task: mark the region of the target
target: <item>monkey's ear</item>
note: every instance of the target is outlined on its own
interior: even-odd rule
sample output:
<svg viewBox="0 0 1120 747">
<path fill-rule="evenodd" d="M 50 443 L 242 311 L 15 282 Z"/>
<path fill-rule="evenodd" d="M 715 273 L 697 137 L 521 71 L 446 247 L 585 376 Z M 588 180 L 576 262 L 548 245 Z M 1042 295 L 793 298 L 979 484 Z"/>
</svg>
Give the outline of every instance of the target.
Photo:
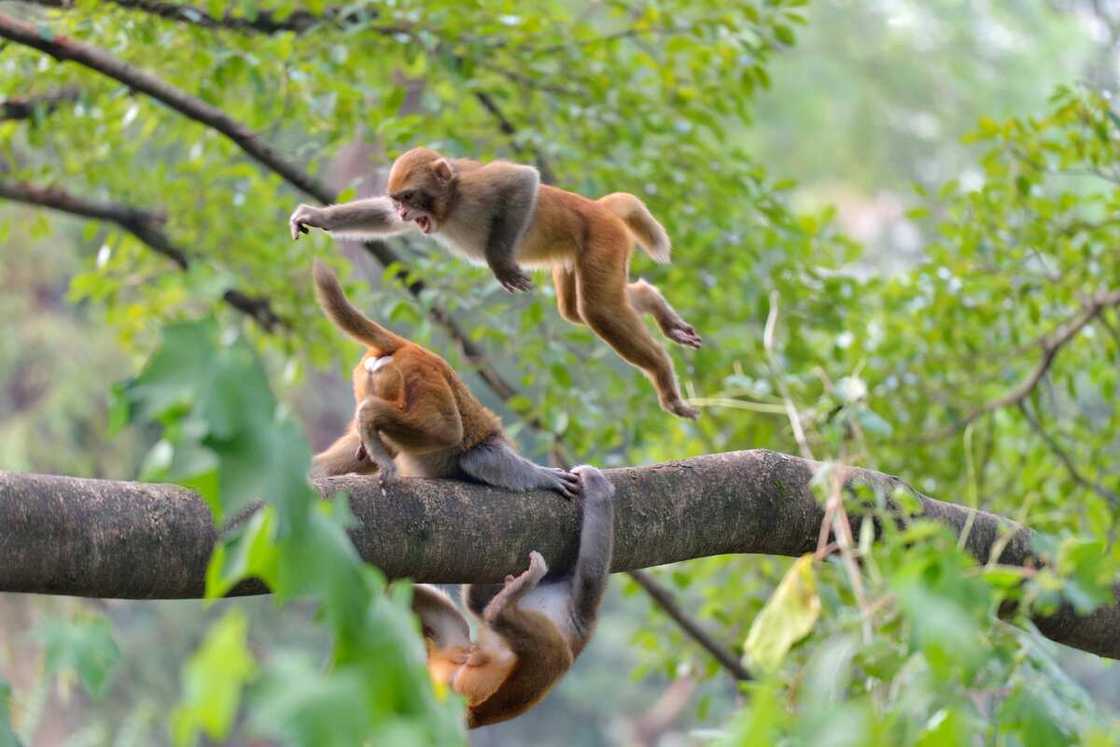
<svg viewBox="0 0 1120 747">
<path fill-rule="evenodd" d="M 453 168 L 450 162 L 445 158 L 440 158 L 433 164 L 432 169 L 436 177 L 442 182 L 446 182 L 450 181 L 454 174 Z"/>
</svg>

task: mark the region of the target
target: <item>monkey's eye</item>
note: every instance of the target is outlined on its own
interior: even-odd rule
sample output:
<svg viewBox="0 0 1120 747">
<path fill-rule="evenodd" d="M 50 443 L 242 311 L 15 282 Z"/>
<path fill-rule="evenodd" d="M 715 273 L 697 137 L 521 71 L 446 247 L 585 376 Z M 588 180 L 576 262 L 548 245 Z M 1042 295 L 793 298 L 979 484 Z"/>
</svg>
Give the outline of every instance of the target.
<svg viewBox="0 0 1120 747">
<path fill-rule="evenodd" d="M 416 190 L 412 189 L 408 189 L 397 193 L 394 197 L 398 202 L 409 204 L 412 203 L 416 195 Z"/>
</svg>

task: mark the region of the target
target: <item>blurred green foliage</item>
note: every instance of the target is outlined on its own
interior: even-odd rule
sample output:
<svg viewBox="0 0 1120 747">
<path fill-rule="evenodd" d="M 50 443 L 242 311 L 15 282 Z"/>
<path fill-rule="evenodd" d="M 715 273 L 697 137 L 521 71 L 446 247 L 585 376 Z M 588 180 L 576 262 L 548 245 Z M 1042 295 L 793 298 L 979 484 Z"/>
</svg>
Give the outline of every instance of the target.
<svg viewBox="0 0 1120 747">
<path fill-rule="evenodd" d="M 159 420 L 165 437 L 152 448 L 149 464 L 147 478 L 171 480 L 196 489 L 209 504 L 217 526 L 223 526 L 263 495 L 265 504 L 212 554 L 207 579 L 207 596 L 221 597 L 246 577 L 264 580 L 279 603 L 313 599 L 333 641 L 330 670 L 324 673 L 301 651 L 274 650 L 257 678 L 255 659 L 247 645 L 247 619 L 234 609 L 216 623 L 186 669 L 184 701 L 171 719 L 175 744 L 194 745 L 199 731 L 218 741 L 229 736 L 245 684 L 260 685 L 249 694 L 253 731 L 291 744 L 326 745 L 383 744 L 406 745 L 451 744 L 461 741 L 458 709 L 452 699 L 432 692 L 406 594 L 386 594 L 384 576 L 362 562 L 342 530 L 351 519 L 345 500 L 325 503 L 307 481 L 311 452 L 295 420 L 273 399 L 265 373 L 252 349 L 242 339 L 220 342 L 217 324 L 204 321 L 169 324 L 145 368 L 119 392 L 130 421 Z"/>
<path fill-rule="evenodd" d="M 920 524 L 875 541 L 858 525 L 859 585 L 835 557 L 813 567 L 822 612 L 809 635 L 737 699 L 726 687 L 705 689 L 691 718 L 729 744 L 1115 744 L 1116 716 L 1064 672 L 1077 663 L 1020 619 L 1014 628 L 993 615 L 1006 598 L 1036 610 L 1065 599 L 1085 608 L 1101 601 L 1117 575 L 1119 315 L 1110 307 L 1059 349 L 1041 381 L 1020 401 L 971 418 L 1018 387 L 1047 355 L 1042 343 L 1077 318 L 1091 295 L 1120 287 L 1117 150 L 1120 124 L 1110 98 L 1074 86 L 1078 55 L 1064 52 L 1076 28 L 1025 2 L 990 8 L 968 4 L 798 2 L 512 3 L 347 4 L 347 11 L 296 33 L 207 26 L 202 15 L 290 20 L 328 9 L 326 2 L 204 3 L 179 20 L 84 0 L 64 12 L 12 6 L 44 28 L 89 42 L 229 112 L 292 161 L 354 195 L 364 178 L 410 145 L 428 144 L 458 155 L 545 163 L 558 184 L 592 195 L 625 189 L 643 197 L 674 238 L 674 266 L 654 267 L 639 255 L 632 273 L 653 280 L 706 340 L 702 351 L 674 356 L 686 390 L 706 406 L 699 423 L 679 423 L 660 412 L 646 383 L 593 336 L 558 319 L 545 278 L 529 297 L 508 298 L 486 273 L 419 242 L 402 248 L 410 270 L 430 286 L 419 303 L 351 246 L 348 289 L 367 311 L 470 371 L 469 365 L 426 313 L 428 303 L 446 308 L 522 392 L 504 405 L 473 375 L 472 387 L 503 414 L 525 450 L 541 457 L 558 435 L 574 458 L 603 465 L 636 464 L 728 449 L 767 447 L 878 467 L 938 497 L 1003 513 L 1043 531 L 1050 569 L 1029 574 L 968 559 L 942 529 Z M 4 466 L 27 467 L 58 458 L 69 472 L 121 476 L 144 442 L 143 474 L 191 484 L 225 517 L 260 496 L 269 504 L 215 559 L 207 585 L 214 595 L 250 572 L 273 579 L 292 617 L 308 592 L 319 603 L 333 652 L 324 668 L 321 638 L 286 635 L 262 658 L 248 644 L 270 614 L 258 608 L 247 633 L 231 602 L 186 669 L 176 723 L 179 737 L 259 734 L 287 743 L 447 736 L 455 717 L 426 687 L 404 601 L 352 557 L 342 504 L 315 506 L 302 475 L 309 455 L 294 419 L 269 393 L 314 417 L 347 386 L 318 372 L 350 367 L 356 348 L 341 344 L 310 299 L 310 256 L 345 256 L 321 234 L 290 242 L 284 221 L 301 196 L 215 133 L 109 79 L 11 44 L 0 55 L 0 93 L 25 96 L 76 86 L 80 99 L 30 121 L 0 121 L 2 177 L 167 212 L 166 232 L 197 261 L 183 274 L 123 230 L 92 222 L 65 235 L 85 256 L 68 300 L 106 320 L 123 350 L 88 339 L 14 293 L 0 299 L 19 329 L 0 341 L 3 380 L 37 382 L 35 346 L 93 351 L 97 361 L 70 360 L 60 387 L 8 389 L 25 425 L 5 437 Z M 677 565 L 663 575 L 721 640 L 742 642 L 790 564 L 777 558 L 716 557 Z M 793 210 L 833 177 L 865 189 L 920 180 L 904 223 L 922 240 L 917 256 L 880 274 L 884 260 L 841 234 L 833 209 Z M 658 615 L 628 641 L 606 624 L 573 677 L 595 678 L 589 658 L 637 651 L 636 677 L 723 676 Z M 62 224 L 43 215 L 7 220 L 5 269 L 38 278 L 34 248 Z M 146 370 L 119 394 L 134 416 L 160 425 L 121 431 L 108 458 L 99 443 L 109 411 L 101 392 L 145 357 Z M 230 286 L 267 296 L 292 329 L 267 335 L 219 302 Z M 802 78 L 784 78 L 767 94 L 775 54 L 802 38 L 814 45 Z M 152 719 L 146 693 L 124 691 L 147 714 L 101 731 L 122 740 Z M 595 711 L 571 679 L 558 694 Z M 861 74 L 869 76 L 858 98 L 836 95 Z M 53 413 L 61 425 L 41 432 L 36 410 Z M 951 135 L 984 112 L 965 144 Z M 570 718 L 549 724 L 570 738 L 578 728 Z M 72 421 L 91 423 L 84 439 L 67 430 Z M 548 426 L 544 435 L 523 426 L 534 416 Z M 73 651 L 56 660 L 82 662 L 80 637 Z M 912 138 L 940 146 L 924 158 Z M 618 693 L 618 666 L 601 689 Z M 125 645 L 117 670 L 136 666 Z M 806 435 L 798 444 L 786 403 Z M 816 181 L 806 191 L 785 177 Z"/>
</svg>

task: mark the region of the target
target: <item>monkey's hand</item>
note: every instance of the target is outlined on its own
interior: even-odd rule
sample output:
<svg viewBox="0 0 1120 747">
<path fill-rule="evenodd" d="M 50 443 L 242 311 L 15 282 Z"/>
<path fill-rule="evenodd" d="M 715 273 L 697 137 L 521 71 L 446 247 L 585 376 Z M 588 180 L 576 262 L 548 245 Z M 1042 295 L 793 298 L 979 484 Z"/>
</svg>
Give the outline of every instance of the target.
<svg viewBox="0 0 1120 747">
<path fill-rule="evenodd" d="M 509 604 L 515 604 L 525 594 L 535 588 L 548 572 L 547 564 L 539 552 L 531 551 L 529 568 L 518 576 L 511 579 L 507 578 L 504 588 L 487 605 L 483 612 L 483 618 L 485 622 L 492 624 L 495 620 Z"/>
<path fill-rule="evenodd" d="M 491 268 L 495 276 L 504 289 L 508 292 L 513 293 L 530 291 L 533 287 L 532 279 L 519 267 L 515 264 L 505 265 L 491 266 Z"/>
<path fill-rule="evenodd" d="M 294 212 L 290 215 L 289 223 L 291 234 L 293 240 L 298 240 L 301 233 L 309 233 L 309 227 L 325 228 L 323 218 L 323 210 L 315 206 L 304 204 L 300 204 Z"/>
<path fill-rule="evenodd" d="M 578 476 L 567 470 L 556 468 L 540 467 L 541 482 L 537 487 L 558 492 L 564 497 L 570 500 L 580 495 L 581 491 L 581 483 Z"/>
</svg>

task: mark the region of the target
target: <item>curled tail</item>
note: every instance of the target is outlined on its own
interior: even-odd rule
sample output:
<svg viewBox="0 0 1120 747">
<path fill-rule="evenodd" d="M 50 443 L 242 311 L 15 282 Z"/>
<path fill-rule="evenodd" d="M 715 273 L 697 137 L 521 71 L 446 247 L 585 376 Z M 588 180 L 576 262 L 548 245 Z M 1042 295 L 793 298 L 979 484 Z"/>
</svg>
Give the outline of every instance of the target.
<svg viewBox="0 0 1120 747">
<path fill-rule="evenodd" d="M 317 298 L 320 306 L 335 325 L 358 341 L 363 343 L 380 355 L 388 355 L 407 344 L 407 340 L 384 328 L 368 318 L 348 301 L 334 273 L 318 260 L 314 260 L 313 269 Z"/>
<path fill-rule="evenodd" d="M 669 263 L 671 244 L 667 232 L 656 220 L 642 201 L 632 194 L 618 192 L 601 197 L 598 202 L 624 221 L 646 253 L 657 263 Z"/>
</svg>

